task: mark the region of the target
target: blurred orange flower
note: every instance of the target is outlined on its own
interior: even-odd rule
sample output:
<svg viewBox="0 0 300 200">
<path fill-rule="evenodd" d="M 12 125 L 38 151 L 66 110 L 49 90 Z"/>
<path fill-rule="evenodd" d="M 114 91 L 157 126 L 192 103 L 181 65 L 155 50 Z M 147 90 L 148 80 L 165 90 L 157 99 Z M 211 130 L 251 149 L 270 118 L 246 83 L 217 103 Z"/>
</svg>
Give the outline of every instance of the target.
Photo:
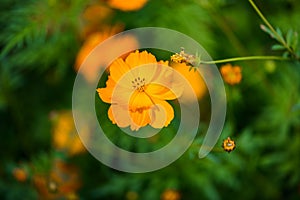
<svg viewBox="0 0 300 200">
<path fill-rule="evenodd" d="M 54 199 L 52 200 L 59 199 L 79 199 L 76 195 L 76 191 L 80 188 L 81 184 L 78 174 L 78 170 L 75 166 L 67 164 L 60 160 L 55 160 L 54 164 L 51 170 L 49 175 L 43 174 L 35 174 L 33 178 L 33 182 L 37 190 L 39 195 L 39 199 Z"/>
<path fill-rule="evenodd" d="M 180 200 L 181 198 L 181 196 L 179 192 L 175 190 L 171 189 L 166 189 L 168 190 L 165 190 L 161 196 L 161 199 L 164 200 Z"/>
<path fill-rule="evenodd" d="M 242 78 L 241 68 L 238 66 L 233 66 L 230 64 L 226 64 L 221 67 L 221 73 L 223 78 L 225 82 L 231 85 L 239 84 Z"/>
<path fill-rule="evenodd" d="M 53 112 L 51 117 L 54 123 L 53 132 L 53 144 L 56 149 L 65 152 L 70 155 L 73 155 L 81 153 L 86 151 L 86 150 L 81 141 L 77 133 L 74 122 L 72 112 L 70 111 L 63 111 L 59 112 Z"/>
<path fill-rule="evenodd" d="M 85 9 L 83 14 L 82 17 L 83 24 L 81 34 L 83 38 L 86 38 L 93 33 L 101 31 L 101 27 L 102 28 L 104 23 L 113 13 L 112 9 L 102 4 L 94 4 L 92 5 L 91 5 Z"/>
<path fill-rule="evenodd" d="M 86 58 L 95 47 L 106 39 L 122 31 L 123 30 L 123 26 L 119 25 L 111 27 L 109 27 L 105 28 L 104 30 L 100 32 L 96 32 L 92 34 L 87 38 L 77 55 L 75 66 L 75 70 L 78 71 L 81 65 L 84 61 Z"/>
<path fill-rule="evenodd" d="M 19 168 L 14 168 L 13 172 L 12 172 L 14 177 L 16 177 L 14 178 L 20 182 L 23 182 L 27 180 L 27 171 L 26 173 L 25 169 L 21 168 L 17 167 Z"/>
<path fill-rule="evenodd" d="M 190 66 L 185 63 L 181 63 L 173 62 L 172 61 L 171 66 L 183 76 L 188 81 L 192 88 L 194 93 L 197 97 L 199 99 L 201 99 L 205 94 L 207 90 L 206 85 L 201 75 L 198 71 L 190 70 Z M 183 96 L 185 101 L 191 101 L 193 96 L 192 97 L 193 94 L 187 92 L 189 91 L 185 90 L 185 94 Z"/>
<path fill-rule="evenodd" d="M 174 112 L 172 106 L 164 100 L 172 100 L 178 98 L 184 89 L 182 88 L 178 79 L 177 83 L 173 83 L 173 75 L 171 67 L 169 67 L 167 62 L 157 62 L 156 57 L 146 51 L 141 52 L 137 51 L 132 53 L 124 60 L 119 58 L 112 63 L 110 67 L 110 75 L 106 84 L 106 88 L 98 88 L 97 91 L 101 99 L 105 102 L 111 104 L 108 113 L 109 119 L 120 127 L 125 127 L 130 126 L 131 130 L 137 130 L 141 127 L 148 125 L 148 124 L 155 128 L 161 128 L 165 126 L 168 126 L 174 117 Z M 142 65 L 145 67 L 136 68 Z M 165 83 L 163 85 L 159 83 Z"/>
<path fill-rule="evenodd" d="M 81 48 L 77 55 L 75 66 L 75 71 L 79 71 L 80 67 L 84 68 L 80 71 L 83 75 L 87 81 L 92 82 L 96 80 L 98 76 L 99 68 L 101 66 L 107 67 L 106 64 L 111 60 L 102 56 L 102 52 L 96 49 L 97 45 L 101 44 L 105 40 L 110 37 L 124 30 L 122 25 L 118 25 L 106 28 L 103 31 L 94 33 L 89 36 Z M 110 44 L 111 50 L 115 45 L 115 50 L 122 52 L 122 47 L 137 49 L 138 47 L 138 43 L 134 36 L 127 35 L 113 40 Z M 94 50 L 93 54 L 89 54 L 93 51 Z M 89 55 L 89 59 L 85 59 L 88 57 Z"/>
<path fill-rule="evenodd" d="M 149 0 L 108 0 L 108 4 L 113 8 L 115 8 L 124 11 L 132 11 L 141 9 L 147 2 Z"/>
</svg>

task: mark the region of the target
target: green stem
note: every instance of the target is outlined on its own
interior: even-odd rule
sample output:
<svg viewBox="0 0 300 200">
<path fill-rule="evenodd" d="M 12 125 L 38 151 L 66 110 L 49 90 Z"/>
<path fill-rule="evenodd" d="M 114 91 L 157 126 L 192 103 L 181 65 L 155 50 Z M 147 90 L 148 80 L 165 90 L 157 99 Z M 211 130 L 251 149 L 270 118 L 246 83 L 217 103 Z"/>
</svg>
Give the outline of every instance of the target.
<svg viewBox="0 0 300 200">
<path fill-rule="evenodd" d="M 276 37 L 278 39 L 282 42 L 284 41 L 281 41 L 281 38 L 270 23 L 269 22 L 264 16 L 256 5 L 252 0 L 249 0 L 250 3 L 255 10 L 262 20 L 268 27 L 273 33 Z"/>
<path fill-rule="evenodd" d="M 290 60 L 290 58 L 285 58 L 277 56 L 250 56 L 246 57 L 237 57 L 225 59 L 218 60 L 212 61 L 201 61 L 200 65 L 201 64 L 214 64 L 230 62 L 240 61 L 251 60 Z"/>
<path fill-rule="evenodd" d="M 249 0 L 250 3 L 257 13 L 262 20 L 268 27 L 272 32 L 276 38 L 277 40 L 278 41 L 293 55 L 295 56 L 295 53 L 294 52 L 285 41 L 276 31 L 266 18 L 264 16 L 262 13 L 253 1 L 254 0 Z"/>
</svg>

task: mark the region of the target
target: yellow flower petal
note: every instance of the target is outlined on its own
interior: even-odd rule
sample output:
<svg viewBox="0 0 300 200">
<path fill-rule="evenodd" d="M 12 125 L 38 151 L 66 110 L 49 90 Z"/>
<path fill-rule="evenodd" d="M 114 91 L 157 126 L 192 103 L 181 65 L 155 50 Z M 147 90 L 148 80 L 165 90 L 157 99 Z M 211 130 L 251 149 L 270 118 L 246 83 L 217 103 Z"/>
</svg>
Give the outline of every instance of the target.
<svg viewBox="0 0 300 200">
<path fill-rule="evenodd" d="M 122 128 L 130 126 L 131 130 L 137 130 L 141 127 L 145 126 L 150 123 L 149 109 L 140 108 L 135 110 L 136 111 L 129 111 L 129 109 L 123 106 L 113 105 L 109 107 L 108 114 L 110 120 L 111 120 L 113 124 L 117 124 L 118 126 Z"/>
<path fill-rule="evenodd" d="M 200 99 L 206 94 L 207 88 L 206 90 L 206 85 L 202 77 L 198 71 L 190 70 L 190 66 L 186 65 L 186 63 L 172 63 L 172 67 L 178 72 L 186 79 L 185 84 L 188 83 L 189 83 L 193 90 L 192 91 L 187 90 L 185 90 L 184 100 L 188 101 L 192 101 L 193 100 L 193 96 L 196 95 L 197 98 Z M 191 92 L 192 92 L 194 93 L 192 94 Z"/>
<path fill-rule="evenodd" d="M 130 73 L 127 73 L 130 69 L 130 66 L 126 63 L 120 58 L 119 58 L 113 62 L 110 66 L 110 73 L 111 77 L 116 83 L 126 74 L 126 78 L 127 78 L 129 82 L 135 77 L 131 76 L 130 77 Z"/>
<path fill-rule="evenodd" d="M 99 96 L 102 100 L 103 102 L 107 103 L 111 103 L 112 92 L 113 90 L 111 88 L 107 87 L 105 88 L 98 88 L 97 91 Z"/>
<path fill-rule="evenodd" d="M 182 95 L 184 88 L 184 81 L 183 77 L 179 74 L 172 68 L 168 66 L 166 66 L 167 62 L 163 64 L 160 60 L 158 69 L 157 67 L 156 74 L 153 76 L 155 77 L 151 84 L 149 84 L 149 93 L 157 98 L 161 99 L 170 100 L 180 97 Z"/>
<path fill-rule="evenodd" d="M 107 103 L 117 103 L 120 105 L 128 105 L 130 98 L 129 98 L 133 91 L 131 89 L 125 88 L 124 88 L 122 84 L 117 84 L 113 81 L 111 77 L 110 76 L 108 80 L 106 83 L 106 88 L 98 88 L 97 91 L 99 96 L 102 100 L 103 101 Z"/>
<path fill-rule="evenodd" d="M 173 69 L 164 63 L 163 63 L 160 61 L 156 69 L 155 68 L 154 80 L 152 80 L 156 83 L 169 86 L 172 81 L 174 73 L 173 74 L 174 70 Z"/>
<path fill-rule="evenodd" d="M 108 3 L 111 7 L 119 9 L 123 11 L 132 11 L 141 9 L 146 3 L 149 0 L 132 0 L 128 1 L 122 0 L 108 0 Z"/>
<path fill-rule="evenodd" d="M 113 90 L 112 103 L 115 104 L 122 106 L 127 106 L 127 108 L 130 103 L 131 99 L 131 98 L 133 91 L 128 89 L 129 88 L 117 87 L 119 88 L 115 88 L 114 92 Z"/>
<path fill-rule="evenodd" d="M 152 127 L 157 128 L 161 128 L 164 126 L 168 126 L 171 121 L 173 120 L 174 116 L 174 111 L 172 107 L 168 102 L 156 99 L 155 100 L 154 100 L 156 105 L 151 107 L 151 111 L 149 112 L 151 121 L 150 124 Z"/>
<path fill-rule="evenodd" d="M 117 124 L 116 123 L 112 109 L 112 106 L 110 106 L 108 112 L 108 116 L 110 120 L 111 120 L 113 124 Z"/>
<path fill-rule="evenodd" d="M 111 105 L 108 112 L 109 119 L 114 123 L 112 124 L 116 124 L 120 127 L 125 128 L 123 127 L 128 127 L 131 123 L 131 119 L 128 108 L 122 106 L 116 105 Z"/>
<path fill-rule="evenodd" d="M 155 98 L 169 100 L 176 99 L 177 97 L 170 89 L 164 86 L 157 84 L 149 84 L 148 86 L 147 84 L 146 92 L 150 94 L 152 98 L 153 97 Z"/>
<path fill-rule="evenodd" d="M 137 130 L 141 127 L 148 125 L 150 122 L 149 109 L 142 109 L 138 110 L 134 112 L 130 112 L 131 119 L 133 123 L 131 125 L 131 129 L 133 130 Z"/>
<path fill-rule="evenodd" d="M 107 82 L 106 83 L 106 88 L 99 88 L 95 91 L 97 91 L 99 96 L 102 100 L 103 101 L 107 103 L 111 103 L 112 101 L 112 95 L 113 91 L 116 86 L 116 84 L 109 75 Z"/>
<path fill-rule="evenodd" d="M 155 56 L 150 53 L 149 53 L 146 51 L 141 52 L 137 51 L 134 51 L 136 52 L 130 54 L 126 59 L 125 62 L 131 67 L 129 68 L 134 68 L 140 66 L 144 64 L 157 63 Z"/>
<path fill-rule="evenodd" d="M 135 111 L 136 109 L 145 108 L 150 108 L 153 104 L 151 97 L 146 94 L 145 92 L 141 92 L 135 91 L 132 95 L 130 99 L 130 103 L 129 104 L 132 111 Z"/>
</svg>

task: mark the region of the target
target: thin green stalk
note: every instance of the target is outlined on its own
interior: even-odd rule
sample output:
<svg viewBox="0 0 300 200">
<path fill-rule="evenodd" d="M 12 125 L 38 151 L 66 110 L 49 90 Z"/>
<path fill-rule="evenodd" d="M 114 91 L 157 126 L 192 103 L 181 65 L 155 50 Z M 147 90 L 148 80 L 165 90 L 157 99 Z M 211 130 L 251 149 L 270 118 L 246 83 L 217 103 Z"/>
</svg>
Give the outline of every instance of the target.
<svg viewBox="0 0 300 200">
<path fill-rule="evenodd" d="M 277 39 L 281 40 L 281 38 L 270 23 L 269 22 L 264 16 L 256 5 L 252 0 L 249 0 L 250 3 L 255 10 L 262 20 L 268 27 L 273 33 L 277 38 Z M 282 40 L 281 42 L 283 42 Z"/>
<path fill-rule="evenodd" d="M 262 20 L 268 27 L 272 32 L 278 41 L 293 55 L 295 55 L 294 51 L 290 48 L 282 37 L 280 37 L 280 36 L 269 22 L 264 16 L 262 13 L 253 1 L 254 0 L 249 0 L 250 3 L 257 13 Z"/>
<path fill-rule="evenodd" d="M 240 61 L 253 60 L 290 60 L 290 58 L 285 58 L 277 56 L 249 56 L 245 57 L 237 57 L 225 59 L 218 60 L 212 61 L 201 61 L 200 65 L 201 64 L 216 64 L 230 62 Z"/>
</svg>

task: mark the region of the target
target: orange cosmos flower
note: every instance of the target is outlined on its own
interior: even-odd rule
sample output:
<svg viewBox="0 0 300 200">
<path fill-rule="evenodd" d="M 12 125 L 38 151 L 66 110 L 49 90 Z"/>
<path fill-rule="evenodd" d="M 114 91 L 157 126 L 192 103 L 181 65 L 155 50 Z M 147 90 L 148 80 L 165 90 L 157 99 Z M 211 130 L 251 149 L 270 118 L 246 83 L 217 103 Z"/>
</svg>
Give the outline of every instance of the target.
<svg viewBox="0 0 300 200">
<path fill-rule="evenodd" d="M 165 126 L 168 126 L 174 117 L 174 112 L 172 106 L 164 100 L 172 100 L 177 98 L 181 95 L 183 88 L 179 78 L 174 78 L 173 69 L 163 62 L 158 62 L 154 56 L 146 51 L 141 52 L 137 51 L 132 53 L 124 60 L 119 58 L 112 63 L 110 67 L 110 75 L 106 84 L 106 88 L 100 88 L 96 90 L 103 101 L 107 103 L 111 103 L 108 113 L 109 119 L 120 127 L 125 127 L 130 126 L 131 130 L 137 130 L 141 127 L 148 125 L 148 124 L 155 128 L 161 128 Z"/>
<path fill-rule="evenodd" d="M 78 71 L 81 65 L 87 57 L 95 47 L 106 39 L 122 31 L 123 30 L 123 26 L 119 25 L 111 27 L 108 27 L 101 32 L 96 32 L 90 35 L 89 36 L 84 43 L 77 55 L 75 66 L 75 70 Z"/>
<path fill-rule="evenodd" d="M 60 112 L 53 112 L 51 117 L 54 123 L 53 134 L 53 144 L 56 149 L 65 152 L 70 155 L 74 155 L 79 154 L 85 152 L 85 148 L 82 143 L 77 133 L 71 111 L 64 111 Z"/>
<path fill-rule="evenodd" d="M 226 64 L 221 67 L 221 73 L 223 78 L 225 82 L 231 85 L 239 84 L 242 78 L 241 69 L 239 66 L 233 66 L 230 64 Z"/>
<path fill-rule="evenodd" d="M 197 97 L 199 99 L 201 99 L 205 94 L 207 90 L 206 85 L 202 77 L 198 71 L 190 70 L 190 66 L 184 62 L 182 63 L 173 62 L 171 65 L 174 69 L 182 75 L 183 75 L 186 80 L 188 81 L 192 88 L 194 93 Z M 187 92 L 189 91 L 183 91 L 186 92 L 183 96 L 184 100 L 187 101 L 191 101 L 193 96 L 191 95 L 194 95 Z"/>
<path fill-rule="evenodd" d="M 132 11 L 141 9 L 146 3 L 148 0 L 116 0 L 108 0 L 108 4 L 113 8 L 115 8 L 124 11 Z"/>
<path fill-rule="evenodd" d="M 25 182 L 27 179 L 27 173 L 24 168 L 21 168 L 17 167 L 19 168 L 14 168 L 13 172 L 12 172 L 14 177 L 16 177 L 14 178 L 20 182 Z"/>
<path fill-rule="evenodd" d="M 101 27 L 102 29 L 105 21 L 106 20 L 111 16 L 112 16 L 112 9 L 108 7 L 101 4 L 95 4 L 88 6 L 84 11 L 82 17 L 82 27 L 81 34 L 84 39 L 85 39 L 90 35 L 93 33 L 101 31 Z"/>
<path fill-rule="evenodd" d="M 181 196 L 179 192 L 175 190 L 171 189 L 166 189 L 168 190 L 165 190 L 161 196 L 161 199 L 164 200 L 180 200 L 181 198 Z"/>
</svg>

